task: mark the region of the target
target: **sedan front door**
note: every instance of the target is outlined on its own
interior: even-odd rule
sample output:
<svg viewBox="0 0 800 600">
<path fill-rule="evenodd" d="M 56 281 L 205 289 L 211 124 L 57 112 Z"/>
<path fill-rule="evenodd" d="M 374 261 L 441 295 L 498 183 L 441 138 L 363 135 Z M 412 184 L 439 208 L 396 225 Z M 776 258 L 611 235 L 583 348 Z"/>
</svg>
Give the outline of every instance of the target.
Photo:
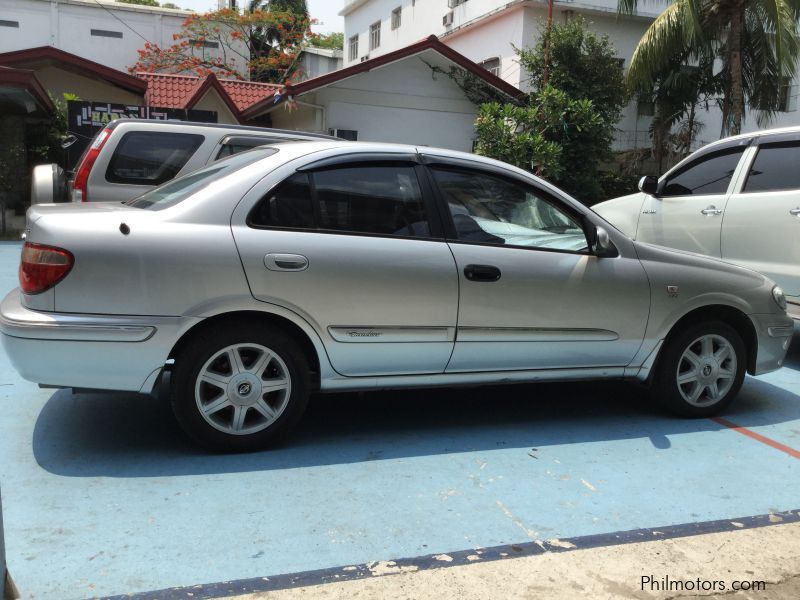
<svg viewBox="0 0 800 600">
<path fill-rule="evenodd" d="M 601 259 L 589 253 L 580 215 L 549 192 L 528 182 L 466 165 L 463 161 L 436 164 L 437 158 L 429 156 L 431 173 L 452 221 L 450 246 L 456 260 L 460 281 L 460 295 L 457 340 L 447 372 L 506 370 L 623 367 L 630 363 L 642 343 L 649 313 L 650 289 L 644 269 L 635 255 Z"/>
</svg>

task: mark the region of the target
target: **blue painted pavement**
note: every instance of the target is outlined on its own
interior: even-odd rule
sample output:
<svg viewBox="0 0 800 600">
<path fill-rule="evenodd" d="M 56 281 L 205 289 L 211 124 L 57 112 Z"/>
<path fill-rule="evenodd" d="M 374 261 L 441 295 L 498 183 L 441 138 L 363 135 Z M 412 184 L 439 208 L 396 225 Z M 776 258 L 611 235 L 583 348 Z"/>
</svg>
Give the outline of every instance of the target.
<svg viewBox="0 0 800 600">
<path fill-rule="evenodd" d="M 66 391 L 41 390 L 17 376 L 4 356 L 0 356 L 0 469 L 9 569 L 24 597 L 65 599 L 131 593 L 187 585 L 274 575 L 470 549 L 786 511 L 800 508 L 800 461 L 710 420 L 679 420 L 650 405 L 637 389 L 617 384 L 546 385 L 323 396 L 314 399 L 298 431 L 285 448 L 256 454 L 227 456 L 205 454 L 187 441 L 173 420 L 167 404 L 138 395 L 72 395 Z M 777 373 L 747 380 L 741 396 L 725 418 L 800 450 L 800 350 Z M 19 244 L 0 244 L 0 291 L 15 287 Z"/>
</svg>

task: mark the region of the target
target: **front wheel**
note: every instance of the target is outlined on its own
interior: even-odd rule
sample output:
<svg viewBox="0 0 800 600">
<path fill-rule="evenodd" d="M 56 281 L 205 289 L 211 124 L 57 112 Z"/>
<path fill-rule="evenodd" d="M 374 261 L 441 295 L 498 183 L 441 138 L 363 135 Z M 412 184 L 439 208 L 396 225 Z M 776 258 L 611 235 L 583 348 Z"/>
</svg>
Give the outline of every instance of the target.
<svg viewBox="0 0 800 600">
<path fill-rule="evenodd" d="M 653 393 L 657 399 L 671 411 L 682 416 L 695 417 L 707 417 L 718 413 L 728 406 L 739 392 L 744 379 L 746 363 L 746 353 L 744 343 L 737 331 L 724 322 L 714 321 L 692 325 L 669 340 L 658 362 L 654 382 Z"/>
<path fill-rule="evenodd" d="M 260 325 L 235 322 L 223 324 L 206 331 L 192 339 L 176 359 L 172 400 L 173 410 L 179 423 L 188 435 L 207 448 L 217 451 L 251 451 L 265 448 L 281 440 L 302 416 L 308 401 L 308 370 L 306 358 L 297 344 L 283 332 Z"/>
</svg>

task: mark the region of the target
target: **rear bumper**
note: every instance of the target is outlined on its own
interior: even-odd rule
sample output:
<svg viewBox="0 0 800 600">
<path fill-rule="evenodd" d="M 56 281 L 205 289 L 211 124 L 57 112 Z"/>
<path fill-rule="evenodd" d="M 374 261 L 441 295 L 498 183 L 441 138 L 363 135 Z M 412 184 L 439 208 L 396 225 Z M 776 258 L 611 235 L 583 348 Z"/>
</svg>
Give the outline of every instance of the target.
<svg viewBox="0 0 800 600">
<path fill-rule="evenodd" d="M 13 290 L 0 302 L 0 329 L 3 345 L 12 364 L 24 379 L 45 385 L 148 392 L 178 338 L 200 319 L 177 317 L 155 317 L 94 315 L 41 312 L 29 309 L 22 304 L 19 290 Z"/>
<path fill-rule="evenodd" d="M 782 368 L 784 359 L 792 339 L 794 328 L 794 320 L 789 315 L 769 314 L 756 314 L 750 316 L 756 331 L 758 345 L 753 375 L 760 375 Z"/>
</svg>

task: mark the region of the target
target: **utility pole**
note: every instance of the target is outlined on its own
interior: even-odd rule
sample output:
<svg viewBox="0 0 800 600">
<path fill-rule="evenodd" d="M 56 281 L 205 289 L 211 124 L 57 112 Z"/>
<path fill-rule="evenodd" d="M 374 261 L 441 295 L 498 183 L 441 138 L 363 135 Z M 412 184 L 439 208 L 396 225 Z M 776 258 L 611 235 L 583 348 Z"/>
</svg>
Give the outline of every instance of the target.
<svg viewBox="0 0 800 600">
<path fill-rule="evenodd" d="M 550 39 L 552 30 L 553 8 L 554 0 L 548 0 L 548 13 L 545 42 L 544 51 L 545 49 L 544 58 L 543 83 L 543 87 L 548 85 L 549 78 L 550 54 L 550 45 L 551 41 Z"/>
</svg>

